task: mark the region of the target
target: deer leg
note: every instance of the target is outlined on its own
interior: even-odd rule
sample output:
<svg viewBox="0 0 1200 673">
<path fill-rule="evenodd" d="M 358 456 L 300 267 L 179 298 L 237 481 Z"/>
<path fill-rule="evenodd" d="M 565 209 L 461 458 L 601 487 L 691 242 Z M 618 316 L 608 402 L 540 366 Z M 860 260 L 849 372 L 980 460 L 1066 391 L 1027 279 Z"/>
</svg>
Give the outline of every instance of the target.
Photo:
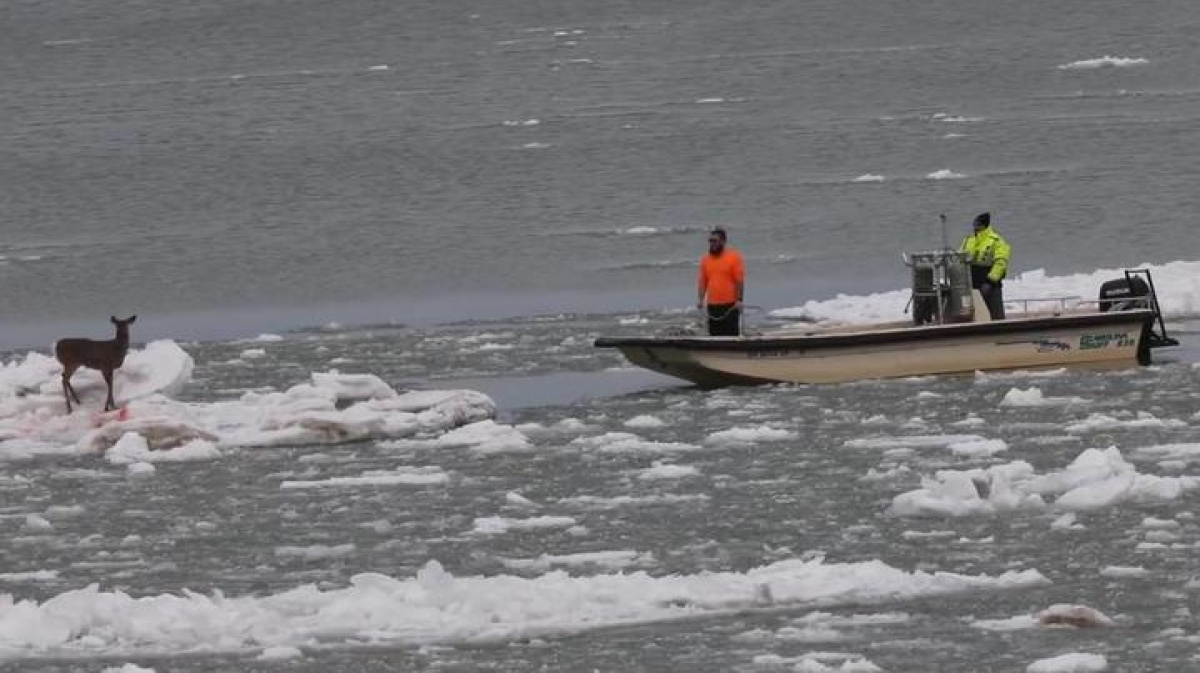
<svg viewBox="0 0 1200 673">
<path fill-rule="evenodd" d="M 62 375 L 62 382 L 64 397 L 65 398 L 67 414 L 72 413 L 71 399 L 69 381 L 69 376 L 65 371 Z"/>
<path fill-rule="evenodd" d="M 77 404 L 82 405 L 82 403 L 77 393 L 73 387 L 70 383 L 70 379 L 73 375 L 76 370 L 77 369 L 73 367 L 67 375 L 66 378 L 66 384 L 68 392 Z"/>
<path fill-rule="evenodd" d="M 70 379 L 76 368 L 64 368 L 62 375 L 62 385 L 68 414 L 72 413 L 72 409 L 71 402 L 74 392 L 70 384 Z M 78 403 L 78 398 L 76 395 L 75 399 Z"/>
<path fill-rule="evenodd" d="M 113 372 L 108 369 L 101 371 L 107 387 L 107 396 L 104 410 L 107 411 L 117 408 L 116 407 L 113 397 Z"/>
</svg>

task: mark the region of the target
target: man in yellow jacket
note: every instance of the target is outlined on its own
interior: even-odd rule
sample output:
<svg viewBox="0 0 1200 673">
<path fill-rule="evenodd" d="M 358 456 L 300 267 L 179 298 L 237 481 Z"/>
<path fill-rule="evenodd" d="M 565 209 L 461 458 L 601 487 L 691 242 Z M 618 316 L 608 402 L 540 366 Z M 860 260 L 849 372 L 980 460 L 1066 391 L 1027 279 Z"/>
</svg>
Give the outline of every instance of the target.
<svg viewBox="0 0 1200 673">
<path fill-rule="evenodd" d="M 1011 252 L 1010 246 L 991 226 L 989 211 L 978 215 L 973 222 L 974 233 L 964 239 L 961 248 L 970 258 L 973 288 L 979 289 L 992 319 L 1001 319 L 1005 318 L 1002 291 L 1002 282 L 1006 274 Z"/>
</svg>

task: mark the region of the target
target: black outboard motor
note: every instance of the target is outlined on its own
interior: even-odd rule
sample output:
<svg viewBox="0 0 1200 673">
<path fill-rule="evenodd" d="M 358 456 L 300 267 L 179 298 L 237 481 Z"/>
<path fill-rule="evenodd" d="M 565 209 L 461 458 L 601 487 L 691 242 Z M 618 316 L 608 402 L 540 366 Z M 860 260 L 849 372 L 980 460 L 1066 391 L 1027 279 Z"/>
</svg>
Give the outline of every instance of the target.
<svg viewBox="0 0 1200 673">
<path fill-rule="evenodd" d="M 1099 311 L 1124 311 L 1142 309 L 1150 309 L 1153 313 L 1153 318 L 1144 326 L 1143 339 L 1139 347 L 1138 360 L 1143 364 L 1150 364 L 1150 349 L 1180 345 L 1178 340 L 1168 335 L 1152 277 L 1149 269 L 1127 269 L 1123 278 L 1107 281 L 1101 285 L 1099 296 Z"/>
<path fill-rule="evenodd" d="M 1123 311 L 1141 308 L 1150 308 L 1150 288 L 1142 278 L 1131 275 L 1124 278 L 1116 279 L 1105 282 L 1101 285 L 1099 293 L 1099 308 L 1100 312 L 1115 311 Z"/>
</svg>

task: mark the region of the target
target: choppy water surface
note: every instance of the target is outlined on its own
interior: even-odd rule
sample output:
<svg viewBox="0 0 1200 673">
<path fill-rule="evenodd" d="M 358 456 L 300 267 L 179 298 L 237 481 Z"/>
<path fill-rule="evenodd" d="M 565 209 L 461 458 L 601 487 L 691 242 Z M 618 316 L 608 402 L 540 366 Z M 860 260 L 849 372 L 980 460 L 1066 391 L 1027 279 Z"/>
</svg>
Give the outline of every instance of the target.
<svg viewBox="0 0 1200 673">
<path fill-rule="evenodd" d="M 442 670 L 1025 671 L 1033 662 L 1069 653 L 1106 656 L 1111 671 L 1195 668 L 1196 505 L 1198 325 L 1180 324 L 1184 345 L 1152 368 L 702 391 L 627 366 L 617 353 L 590 347 L 596 335 L 659 332 L 689 320 L 681 311 L 632 311 L 690 304 L 694 263 L 708 227 L 726 225 L 749 262 L 748 301 L 809 320 L 893 319 L 906 299 L 899 251 L 938 245 L 937 213 L 948 213 L 952 244 L 975 213 L 987 209 L 1015 249 L 1009 296 L 1077 295 L 1089 300 L 1112 268 L 1151 263 L 1171 321 L 1200 315 L 1195 224 L 1200 75 L 1193 1 L 1095 0 L 1086 4 L 820 1 L 801 3 L 482 3 L 276 2 L 148 3 L 136 0 L 0 5 L 0 283 L 0 348 L 37 348 L 61 336 L 107 337 L 106 315 L 141 314 L 133 339 L 181 342 L 197 368 L 171 399 L 132 401 L 133 419 L 60 415 L 49 361 L 14 351 L 0 370 L 0 669 L 92 672 L 133 662 L 160 670 Z M 480 390 L 431 415 L 329 397 L 311 375 L 373 373 L 398 390 Z M 78 452 L 80 446 L 105 446 L 130 422 L 148 433 L 208 433 L 186 461 L 149 463 L 146 453 Z M 1088 605 L 1116 621 L 1101 629 L 1039 628 L 1029 616 L 1060 602 Z M 172 376 L 171 345 L 127 368 L 148 391 Z M 494 423 L 450 430 L 486 412 Z"/>
<path fill-rule="evenodd" d="M 451 0 L 423 8 L 375 2 L 217 2 L 183 8 L 131 0 L 6 4 L 0 12 L 0 176 L 8 188 L 0 231 L 0 279 L 9 290 L 0 315 L 3 328 L 121 313 L 164 314 L 245 309 L 266 312 L 324 302 L 387 301 L 400 320 L 453 307 L 457 320 L 533 302 L 573 310 L 602 290 L 609 308 L 652 306 L 687 293 L 706 228 L 726 224 L 750 263 L 752 301 L 766 283 L 786 283 L 804 300 L 895 285 L 891 273 L 901 248 L 937 244 L 937 213 L 948 213 L 954 242 L 977 211 L 988 210 L 1015 248 L 1013 272 L 1042 268 L 1058 274 L 1140 263 L 1200 259 L 1193 232 L 1200 69 L 1190 0 L 1100 0 L 1081 10 L 1024 1 L 981 7 L 945 0 L 908 3 L 823 0 L 800 4 L 695 2 L 617 3 L 571 0 L 548 7 L 520 2 Z M 575 302 L 540 296 L 549 289 L 584 295 Z M 204 326 L 193 321 L 173 338 L 193 338 Z"/>
<path fill-rule="evenodd" d="M 229 597 L 268 597 L 304 584 L 335 590 L 365 571 L 409 579 L 435 560 L 455 577 L 545 577 L 559 569 L 580 577 L 643 571 L 655 577 L 725 571 L 742 572 L 787 559 L 825 558 L 827 564 L 879 560 L 899 570 L 992 575 L 1036 569 L 1049 584 L 1001 590 L 973 590 L 909 599 L 865 592 L 830 604 L 751 602 L 731 610 L 596 630 L 584 626 L 477 643 L 434 629 L 424 644 L 371 644 L 358 637 L 311 642 L 297 660 L 259 661 L 256 649 L 181 657 L 144 642 L 113 646 L 99 661 L 24 656 L 6 666 L 14 670 L 79 671 L 132 662 L 165 670 L 386 670 L 401 667 L 581 670 L 784 670 L 826 651 L 830 667 L 868 661 L 885 670 L 1022 670 L 1033 661 L 1067 652 L 1103 653 L 1114 670 L 1182 670 L 1195 659 L 1195 491 L 1188 479 L 1200 454 L 1198 370 L 1187 358 L 1147 368 L 1113 372 L 1061 372 L 870 382 L 833 386 L 771 386 L 707 392 L 641 377 L 612 354 L 592 352 L 589 340 L 598 323 L 585 315 L 415 330 L 396 328 L 296 332 L 281 340 L 186 345 L 198 367 L 181 400 L 218 400 L 304 382 L 313 371 L 373 372 L 398 386 L 444 387 L 447 372 L 490 383 L 504 422 L 525 435 L 527 446 L 443 446 L 412 440 L 226 450 L 218 460 L 157 464 L 153 475 L 139 476 L 96 455 L 34 457 L 2 465 L 3 589 L 21 599 L 46 600 L 91 583 L 137 596 L 219 591 Z M 938 470 L 967 470 L 1026 460 L 1038 475 L 1060 472 L 1087 449 L 1116 447 L 1135 475 L 1180 479 L 1178 491 L 1149 497 L 1129 482 L 1105 504 L 1069 512 L 1052 504 L 956 515 L 897 511 L 892 499 L 923 487 Z M 1101 629 L 983 627 L 1037 612 L 1056 603 L 1084 603 L 1116 619 L 1116 627 Z M 337 485 L 333 479 L 401 468 L 437 468 L 447 478 L 427 485 Z M 573 373 L 582 384 L 560 386 L 561 403 L 540 399 L 523 405 L 519 377 L 537 381 L 550 372 Z M 679 315 L 625 316 L 628 331 L 678 323 Z M 543 527 L 520 529 L 517 521 L 558 516 Z M 48 527 L 30 525 L 30 513 L 49 521 Z"/>
</svg>

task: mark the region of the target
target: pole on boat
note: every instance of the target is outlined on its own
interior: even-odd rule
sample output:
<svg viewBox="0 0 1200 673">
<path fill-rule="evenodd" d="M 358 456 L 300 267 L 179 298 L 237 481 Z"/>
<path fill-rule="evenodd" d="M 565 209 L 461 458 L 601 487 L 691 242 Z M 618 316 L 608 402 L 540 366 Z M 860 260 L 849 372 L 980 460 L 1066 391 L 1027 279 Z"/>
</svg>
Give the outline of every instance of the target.
<svg viewBox="0 0 1200 673">
<path fill-rule="evenodd" d="M 948 291 L 945 280 L 946 272 L 946 264 L 945 254 L 949 249 L 946 225 L 947 219 L 945 213 L 940 213 L 939 218 L 941 226 L 942 254 L 937 257 L 936 263 L 938 268 L 935 272 L 935 277 L 936 297 L 938 313 L 938 320 L 939 324 L 945 324 L 945 296 Z"/>
</svg>

